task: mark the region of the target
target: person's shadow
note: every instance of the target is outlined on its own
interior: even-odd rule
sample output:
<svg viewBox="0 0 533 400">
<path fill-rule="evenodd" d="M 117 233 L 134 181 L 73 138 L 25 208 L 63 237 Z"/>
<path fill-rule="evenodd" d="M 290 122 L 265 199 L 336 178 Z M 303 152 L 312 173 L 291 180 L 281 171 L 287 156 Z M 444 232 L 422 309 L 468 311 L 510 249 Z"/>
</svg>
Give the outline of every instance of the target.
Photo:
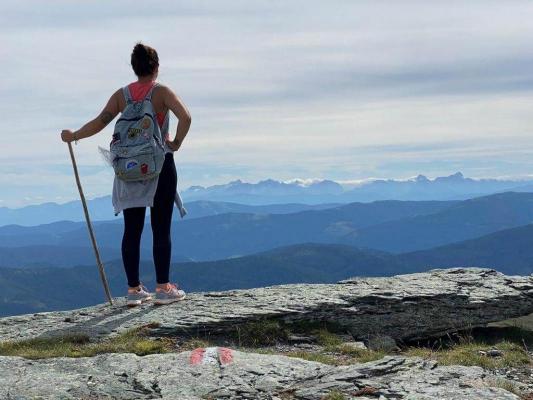
<svg viewBox="0 0 533 400">
<path fill-rule="evenodd" d="M 87 313 L 85 310 L 80 310 L 65 318 L 62 322 L 61 327 L 53 330 L 47 330 L 35 338 L 40 339 L 78 335 L 88 336 L 91 341 L 100 339 L 108 336 L 119 327 L 126 325 L 128 321 L 135 319 L 150 313 L 153 309 L 153 304 L 149 303 L 139 306 L 130 308 L 126 307 L 124 301 L 115 299 L 114 306 L 99 307 L 96 311 L 91 311 L 91 316 L 86 319 Z M 76 322 L 77 318 L 83 318 L 83 321 Z"/>
</svg>

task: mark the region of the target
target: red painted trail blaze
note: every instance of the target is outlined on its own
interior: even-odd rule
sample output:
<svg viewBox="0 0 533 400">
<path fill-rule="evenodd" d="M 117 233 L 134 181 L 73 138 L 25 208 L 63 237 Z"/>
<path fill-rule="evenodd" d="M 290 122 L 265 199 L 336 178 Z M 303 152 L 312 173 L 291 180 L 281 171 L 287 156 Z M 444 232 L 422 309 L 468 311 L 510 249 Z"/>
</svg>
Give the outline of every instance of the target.
<svg viewBox="0 0 533 400">
<path fill-rule="evenodd" d="M 204 356 L 205 350 L 205 348 L 198 348 L 194 350 L 193 350 L 190 356 L 190 364 L 195 365 L 200 364 L 202 361 Z"/>
<path fill-rule="evenodd" d="M 219 356 L 219 360 L 221 364 L 221 365 L 225 365 L 230 364 L 233 360 L 233 354 L 231 349 L 222 347 L 219 347 L 218 352 Z"/>
</svg>

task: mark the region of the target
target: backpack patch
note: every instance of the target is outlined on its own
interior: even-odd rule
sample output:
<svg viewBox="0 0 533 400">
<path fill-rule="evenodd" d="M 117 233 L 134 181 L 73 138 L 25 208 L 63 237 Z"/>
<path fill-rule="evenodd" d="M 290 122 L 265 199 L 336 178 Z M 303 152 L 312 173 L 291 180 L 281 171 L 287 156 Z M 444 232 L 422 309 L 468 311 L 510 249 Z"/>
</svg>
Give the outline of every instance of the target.
<svg viewBox="0 0 533 400">
<path fill-rule="evenodd" d="M 131 160 L 126 163 L 126 170 L 129 170 L 134 168 L 138 165 L 138 161 L 136 160 Z"/>
</svg>

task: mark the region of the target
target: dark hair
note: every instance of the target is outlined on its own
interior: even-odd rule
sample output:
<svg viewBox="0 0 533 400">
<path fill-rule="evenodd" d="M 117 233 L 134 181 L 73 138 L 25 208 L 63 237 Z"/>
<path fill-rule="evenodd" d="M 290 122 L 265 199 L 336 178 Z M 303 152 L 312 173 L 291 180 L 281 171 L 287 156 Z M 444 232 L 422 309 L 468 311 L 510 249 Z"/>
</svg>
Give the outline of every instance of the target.
<svg viewBox="0 0 533 400">
<path fill-rule="evenodd" d="M 134 71 L 137 76 L 140 77 L 151 75 L 158 69 L 159 64 L 159 60 L 157 52 L 154 48 L 143 44 L 139 42 L 134 46 L 131 56 L 131 64 Z"/>
</svg>

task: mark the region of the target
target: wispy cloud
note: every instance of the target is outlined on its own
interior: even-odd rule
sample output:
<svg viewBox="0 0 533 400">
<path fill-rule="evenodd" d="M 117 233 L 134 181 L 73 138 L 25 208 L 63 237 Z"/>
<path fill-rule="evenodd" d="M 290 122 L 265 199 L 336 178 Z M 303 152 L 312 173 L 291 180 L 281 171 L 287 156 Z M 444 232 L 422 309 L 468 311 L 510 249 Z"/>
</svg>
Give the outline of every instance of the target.
<svg viewBox="0 0 533 400">
<path fill-rule="evenodd" d="M 286 2 L 231 0 L 217 1 L 153 1 L 132 6 L 130 1 L 30 1 L 0 4 L 0 62 L 3 129 L 0 134 L 5 150 L 0 153 L 0 181 L 5 189 L 0 195 L 1 205 L 21 205 L 43 199 L 76 197 L 66 147 L 58 140 L 61 128 L 77 128 L 98 113 L 114 90 L 134 79 L 128 60 L 133 44 L 140 39 L 158 49 L 161 61 L 160 80 L 172 87 L 189 106 L 194 124 L 182 150 L 176 156 L 182 186 L 217 183 L 238 178 L 254 181 L 270 177 L 287 180 L 297 177 L 357 180 L 372 177 L 406 177 L 418 174 L 447 174 L 460 169 L 469 176 L 525 175 L 531 171 L 531 136 L 533 96 L 532 2 L 525 1 L 343 1 L 325 2 L 299 0 Z M 109 145 L 110 128 L 75 147 L 87 193 L 103 195 L 111 192 L 112 173 L 105 170 L 96 147 Z"/>
</svg>

